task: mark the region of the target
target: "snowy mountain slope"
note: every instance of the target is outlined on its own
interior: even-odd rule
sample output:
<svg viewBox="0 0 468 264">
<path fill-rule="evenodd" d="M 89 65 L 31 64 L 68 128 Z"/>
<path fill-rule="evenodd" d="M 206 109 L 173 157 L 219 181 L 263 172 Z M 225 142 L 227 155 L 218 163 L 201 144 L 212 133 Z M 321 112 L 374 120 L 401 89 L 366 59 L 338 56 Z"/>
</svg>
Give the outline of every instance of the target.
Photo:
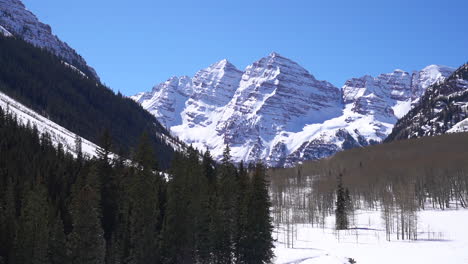
<svg viewBox="0 0 468 264">
<path fill-rule="evenodd" d="M 391 131 L 397 120 L 409 111 L 429 85 L 450 75 L 455 70 L 444 66 L 431 65 L 420 71 L 410 73 L 400 70 L 374 77 L 365 76 L 348 80 L 341 90 L 326 81 L 319 81 L 305 69 L 296 63 L 276 53 L 271 54 L 250 65 L 242 73 L 226 60 L 220 61 L 197 73 L 193 78 L 183 77 L 183 84 L 176 76 L 157 86 L 150 92 L 137 94 L 132 98 L 153 114 L 183 141 L 200 149 L 208 148 L 216 158 L 220 158 L 226 143 L 230 146 L 234 160 L 254 161 L 260 158 L 270 166 L 291 166 L 300 161 L 327 157 L 341 150 L 373 144 L 382 141 Z"/>
<path fill-rule="evenodd" d="M 47 49 L 82 71 L 87 72 L 96 79 L 99 79 L 94 69 L 87 65 L 86 61 L 73 49 L 53 34 L 50 26 L 40 22 L 34 14 L 28 10 L 20 0 L 0 0 L 0 31 L 4 33 L 4 30 L 17 37 L 19 37 L 36 46 Z"/>
<path fill-rule="evenodd" d="M 229 144 L 233 152 L 233 156 L 238 159 L 249 160 L 264 159 L 276 154 L 271 144 L 280 132 L 299 132 L 306 124 L 320 123 L 330 118 L 341 115 L 341 101 L 339 89 L 325 81 L 318 81 L 306 70 L 294 62 L 274 52 L 268 56 L 247 67 L 237 90 L 232 100 L 226 106 L 222 117 L 216 128 L 218 135 L 222 135 L 225 142 Z"/>
<path fill-rule="evenodd" d="M 159 120 L 161 124 L 167 127 L 170 127 L 181 122 L 181 119 L 179 113 L 183 110 L 185 102 L 188 98 L 192 91 L 192 80 L 188 77 L 185 76 L 181 77 L 173 77 L 165 82 L 155 86 L 151 92 L 138 94 L 132 97 L 131 98 L 139 103 Z"/>
<path fill-rule="evenodd" d="M 76 156 L 76 146 L 75 142 L 77 135 L 63 127 L 51 121 L 45 117 L 30 109 L 1 92 L 0 93 L 0 107 L 6 112 L 15 115 L 20 123 L 25 124 L 29 124 L 32 126 L 36 126 L 40 133 L 47 133 L 49 134 L 54 145 L 62 144 L 65 151 L 69 152 Z M 98 146 L 91 142 L 81 137 L 82 143 L 82 150 L 83 154 L 92 157 L 96 155 L 96 149 Z"/>
<path fill-rule="evenodd" d="M 389 141 L 401 139 L 438 135 L 448 132 L 461 132 L 466 130 L 466 120 L 468 117 L 468 64 L 465 64 L 455 71 L 450 77 L 437 80 L 433 85 L 428 88 L 415 107 L 406 115 L 397 122 L 392 132 L 386 140 Z"/>
<path fill-rule="evenodd" d="M 393 122 L 400 118 L 410 110 L 411 106 L 415 104 L 423 94 L 427 87 L 428 87 L 438 80 L 448 77 L 455 69 L 446 66 L 430 65 L 420 71 L 416 71 L 411 74 L 401 70 L 396 70 L 392 73 L 382 74 L 376 77 L 366 76 L 359 78 L 354 78 L 347 81 L 343 87 L 343 99 L 345 103 L 354 103 L 354 111 L 363 114 L 371 114 L 376 116 L 382 120 L 388 119 Z"/>
</svg>

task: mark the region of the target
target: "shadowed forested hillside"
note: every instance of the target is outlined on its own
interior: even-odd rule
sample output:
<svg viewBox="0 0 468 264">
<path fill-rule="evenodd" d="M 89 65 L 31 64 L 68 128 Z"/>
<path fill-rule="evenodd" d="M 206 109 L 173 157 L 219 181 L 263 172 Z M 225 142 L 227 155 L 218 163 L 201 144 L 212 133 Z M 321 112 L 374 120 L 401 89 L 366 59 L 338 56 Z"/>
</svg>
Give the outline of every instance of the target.
<svg viewBox="0 0 468 264">
<path fill-rule="evenodd" d="M 108 130 L 114 142 L 113 151 L 123 153 L 128 157 L 132 146 L 135 146 L 140 135 L 145 131 L 150 135 L 150 143 L 155 150 L 161 166 L 167 168 L 174 151 L 156 134 L 169 134 L 155 118 L 136 103 L 118 93 L 117 94 L 94 79 L 87 77 L 77 70 L 67 65 L 59 58 L 47 51 L 33 46 L 19 39 L 0 36 L 0 90 L 16 100 L 75 133 L 99 145 L 99 139 L 104 130 Z"/>
</svg>

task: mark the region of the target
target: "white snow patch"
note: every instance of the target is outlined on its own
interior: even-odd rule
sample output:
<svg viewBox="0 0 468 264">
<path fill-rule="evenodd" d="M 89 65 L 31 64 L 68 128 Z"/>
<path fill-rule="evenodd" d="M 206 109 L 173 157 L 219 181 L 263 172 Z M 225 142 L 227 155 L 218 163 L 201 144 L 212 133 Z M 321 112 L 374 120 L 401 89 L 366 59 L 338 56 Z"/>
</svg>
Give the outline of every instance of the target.
<svg viewBox="0 0 468 264">
<path fill-rule="evenodd" d="M 412 103 L 411 100 L 406 100 L 408 101 L 397 101 L 397 102 L 392 108 L 396 117 L 399 119 L 403 117 L 405 115 L 410 111 L 412 107 Z"/>
<path fill-rule="evenodd" d="M 2 26 L 0 26 L 0 34 L 1 34 L 6 37 L 12 37 L 13 35 L 7 30 Z"/>
<path fill-rule="evenodd" d="M 81 75 L 82 76 L 88 78 L 87 75 L 80 70 L 76 67 L 64 61 L 61 62 L 67 67 L 70 68 Z"/>
<path fill-rule="evenodd" d="M 453 133 L 468 132 L 468 118 L 466 118 L 453 126 L 452 128 L 447 131 L 447 133 Z"/>
</svg>

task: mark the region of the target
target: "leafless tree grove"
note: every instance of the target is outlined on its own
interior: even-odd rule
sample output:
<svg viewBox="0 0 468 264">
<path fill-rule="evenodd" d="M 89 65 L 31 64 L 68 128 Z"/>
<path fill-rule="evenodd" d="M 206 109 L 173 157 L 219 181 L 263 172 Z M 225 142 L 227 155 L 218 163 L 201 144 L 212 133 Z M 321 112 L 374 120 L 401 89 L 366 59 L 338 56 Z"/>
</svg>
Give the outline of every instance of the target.
<svg viewBox="0 0 468 264">
<path fill-rule="evenodd" d="M 468 133 L 446 135 L 401 141 L 341 152 L 330 158 L 317 161 L 306 162 L 293 168 L 279 169 L 270 169 L 269 174 L 271 183 L 270 188 L 273 216 L 275 225 L 286 229 L 284 240 L 290 247 L 295 235 L 294 224 L 309 224 L 323 228 L 325 217 L 334 214 L 336 199 L 337 175 L 342 174 L 343 185 L 349 190 L 353 209 L 377 209 L 381 211 L 387 240 L 395 237 L 400 240 L 418 240 L 418 211 L 428 209 L 444 210 L 449 209 L 466 208 L 468 199 Z M 353 212 L 349 212 L 351 226 L 353 222 Z"/>
</svg>

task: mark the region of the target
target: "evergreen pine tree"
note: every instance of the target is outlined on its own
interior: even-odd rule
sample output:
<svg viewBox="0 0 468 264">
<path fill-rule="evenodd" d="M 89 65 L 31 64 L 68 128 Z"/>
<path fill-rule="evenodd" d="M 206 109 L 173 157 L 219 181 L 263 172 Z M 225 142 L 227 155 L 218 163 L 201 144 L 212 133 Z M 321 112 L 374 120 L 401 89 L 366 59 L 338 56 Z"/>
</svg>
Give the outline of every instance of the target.
<svg viewBox="0 0 468 264">
<path fill-rule="evenodd" d="M 99 144 L 101 146 L 96 149 L 96 152 L 98 159 L 104 163 L 109 164 L 109 155 L 111 151 L 112 145 L 112 138 L 108 129 L 105 129 L 100 137 Z"/>
<path fill-rule="evenodd" d="M 214 217 L 213 228 L 212 233 L 213 239 L 212 243 L 213 247 L 214 263 L 231 263 L 234 256 L 234 237 L 236 232 L 235 228 L 236 210 L 236 194 L 237 190 L 236 181 L 236 170 L 234 166 L 231 162 L 230 148 L 227 145 L 223 153 L 222 163 L 218 171 L 218 183 L 217 192 L 216 211 Z"/>
<path fill-rule="evenodd" d="M 32 263 L 37 264 L 48 263 L 48 239 L 49 235 L 48 222 L 48 216 L 49 205 L 47 199 L 47 192 L 45 186 L 42 184 L 38 184 L 27 194 L 22 208 L 19 223 L 20 223 L 15 245 L 16 257 L 14 262 L 23 264 Z"/>
<path fill-rule="evenodd" d="M 82 147 L 82 140 L 80 136 L 79 135 L 75 135 L 75 152 L 77 156 L 77 159 L 80 160 L 83 158 Z"/>
<path fill-rule="evenodd" d="M 12 181 L 9 178 L 6 183 L 4 194 L 3 203 L 1 204 L 0 217 L 0 245 L 1 251 L 0 253 L 4 258 L 5 263 L 11 263 L 14 256 L 14 246 L 12 242 L 15 240 L 16 226 L 16 208 L 14 186 Z"/>
<path fill-rule="evenodd" d="M 189 147 L 186 154 L 179 154 L 174 160 L 171 172 L 172 178 L 169 184 L 167 196 L 168 196 L 163 238 L 165 251 L 165 263 L 193 263 L 205 261 L 210 257 L 207 251 L 208 234 L 205 225 L 207 221 L 208 214 L 206 190 L 208 187 L 207 180 L 203 175 L 203 170 L 199 160 L 199 155 L 193 147 Z"/>
<path fill-rule="evenodd" d="M 76 264 L 94 263 L 99 264 L 104 263 L 105 257 L 105 244 L 104 233 L 101 224 L 101 215 L 99 187 L 99 182 L 96 165 L 93 165 L 88 174 L 86 179 L 78 179 L 73 189 L 72 198 L 70 209 L 70 213 L 72 218 L 72 232 L 69 238 L 69 249 L 71 253 L 71 263 Z"/>
<path fill-rule="evenodd" d="M 236 226 L 235 230 L 234 239 L 235 255 L 236 263 L 242 263 L 242 257 L 248 245 L 244 243 L 248 225 L 246 217 L 248 212 L 247 209 L 248 196 L 249 192 L 250 181 L 247 173 L 247 169 L 244 167 L 244 163 L 241 161 L 238 172 L 237 183 L 238 186 L 236 196 Z"/>
<path fill-rule="evenodd" d="M 149 139 L 145 133 L 141 138 L 137 149 L 134 158 L 136 165 L 131 181 L 129 199 L 130 197 L 129 232 L 129 250 L 128 263 L 138 263 L 136 264 L 154 263 L 160 256 L 158 241 L 160 230 L 158 231 L 160 215 L 159 200 L 160 184 L 161 180 L 159 174 L 154 172 L 156 162 L 153 151 L 149 142 Z"/>
<path fill-rule="evenodd" d="M 66 237 L 64 233 L 64 229 L 62 220 L 60 215 L 56 215 L 50 229 L 49 240 L 49 263 L 54 264 L 67 264 L 71 262 L 67 253 L 66 242 Z"/>
<path fill-rule="evenodd" d="M 342 182 L 342 174 L 339 174 L 338 180 L 337 193 L 336 207 L 335 214 L 335 221 L 336 229 L 339 230 L 343 230 L 348 228 L 348 227 L 347 204 L 345 192 Z"/>
<path fill-rule="evenodd" d="M 109 132 L 106 128 L 102 134 L 99 145 L 96 151 L 97 155 L 97 171 L 101 183 L 100 187 L 102 215 L 102 225 L 104 232 L 104 236 L 106 240 L 106 246 L 111 245 L 111 239 L 113 230 L 115 230 L 117 218 L 119 197 L 118 196 L 118 181 L 115 173 L 112 167 L 110 156 L 112 145 L 112 140 Z M 106 252 L 111 252 L 111 250 L 106 250 Z"/>
<path fill-rule="evenodd" d="M 272 233 L 273 229 L 272 220 L 270 214 L 270 203 L 268 191 L 268 185 L 266 177 L 266 170 L 263 164 L 257 163 L 255 166 L 248 194 L 248 200 L 246 206 L 247 213 L 245 217 L 245 234 L 241 237 L 240 258 L 239 263 L 246 263 L 250 264 L 259 263 L 270 263 L 274 256 L 273 251 L 273 242 Z"/>
<path fill-rule="evenodd" d="M 202 163 L 203 174 L 207 180 L 209 186 L 209 190 L 208 190 L 210 193 L 214 193 L 216 186 L 216 178 L 215 163 L 213 159 L 209 150 L 206 150 L 206 151 L 203 156 Z"/>
</svg>

